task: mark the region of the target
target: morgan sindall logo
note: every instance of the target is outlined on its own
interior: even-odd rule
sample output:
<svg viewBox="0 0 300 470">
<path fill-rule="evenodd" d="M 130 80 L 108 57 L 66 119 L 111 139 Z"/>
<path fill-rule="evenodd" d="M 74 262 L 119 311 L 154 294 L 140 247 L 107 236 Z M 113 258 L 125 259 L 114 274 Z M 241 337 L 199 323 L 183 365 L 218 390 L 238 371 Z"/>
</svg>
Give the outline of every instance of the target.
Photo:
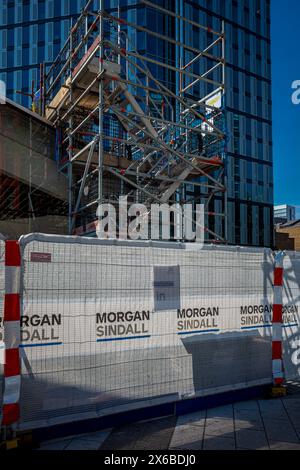
<svg viewBox="0 0 300 470">
<path fill-rule="evenodd" d="M 295 90 L 292 94 L 292 103 L 295 105 L 299 105 L 300 103 L 300 80 L 295 80 L 292 84 L 292 89 Z"/>
<path fill-rule="evenodd" d="M 0 104 L 5 104 L 6 102 L 6 83 L 4 81 L 0 80 Z"/>
</svg>

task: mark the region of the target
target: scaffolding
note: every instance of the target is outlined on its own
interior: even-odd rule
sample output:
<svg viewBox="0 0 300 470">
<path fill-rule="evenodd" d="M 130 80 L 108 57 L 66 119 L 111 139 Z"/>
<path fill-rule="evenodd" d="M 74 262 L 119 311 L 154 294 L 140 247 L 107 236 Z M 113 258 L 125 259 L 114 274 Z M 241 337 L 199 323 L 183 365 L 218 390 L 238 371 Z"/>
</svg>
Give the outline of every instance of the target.
<svg viewBox="0 0 300 470">
<path fill-rule="evenodd" d="M 116 204 L 120 195 L 127 196 L 129 202 L 142 203 L 150 208 L 153 203 L 205 203 L 205 231 L 210 242 L 224 242 L 226 238 L 225 110 L 223 105 L 225 88 L 225 43 L 224 24 L 219 32 L 184 17 L 182 11 L 172 11 L 145 0 L 137 2 L 163 26 L 162 31 L 152 29 L 142 22 L 134 23 L 118 8 L 116 14 L 104 10 L 104 1 L 99 0 L 99 10 L 95 11 L 91 0 L 86 5 L 71 31 L 63 48 L 45 76 L 43 94 L 43 114 L 60 129 L 59 154 L 59 169 L 68 176 L 69 234 L 95 233 L 97 206 L 104 203 Z M 187 34 L 195 31 L 204 47 L 199 49 L 184 40 Z M 212 210 L 214 197 L 219 197 L 219 211 Z M 153 44 L 160 50 L 155 53 L 150 51 Z"/>
</svg>

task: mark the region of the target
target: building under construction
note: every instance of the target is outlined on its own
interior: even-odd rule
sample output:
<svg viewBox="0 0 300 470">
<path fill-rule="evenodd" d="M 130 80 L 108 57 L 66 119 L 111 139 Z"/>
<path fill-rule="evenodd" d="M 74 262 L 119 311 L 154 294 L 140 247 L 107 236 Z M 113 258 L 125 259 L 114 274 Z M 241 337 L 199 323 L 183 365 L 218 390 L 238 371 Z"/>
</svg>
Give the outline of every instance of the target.
<svg viewBox="0 0 300 470">
<path fill-rule="evenodd" d="M 150 208 L 151 203 L 205 203 L 205 231 L 210 242 L 224 242 L 226 238 L 226 216 L 225 123 L 223 102 L 225 87 L 224 30 L 217 31 L 186 18 L 174 8 L 169 10 L 145 0 L 137 2 L 147 9 L 145 21 L 133 22 L 119 10 L 117 14 L 104 10 L 104 2 L 100 0 L 96 11 L 94 1 L 88 1 L 77 22 L 73 25 L 66 43 L 46 75 L 43 83 L 42 106 L 44 116 L 58 129 L 59 169 L 68 178 L 69 234 L 96 234 L 97 208 L 101 203 L 117 203 L 120 195 L 128 196 L 128 203 L 139 202 Z M 188 45 L 184 38 L 196 31 L 201 49 Z M 147 26 L 147 14 L 159 25 L 160 34 Z M 212 210 L 214 197 L 217 193 L 220 197 L 219 211 Z M 161 53 L 153 54 L 150 47 L 155 38 Z M 167 27 L 175 34 L 163 34 Z"/>
</svg>

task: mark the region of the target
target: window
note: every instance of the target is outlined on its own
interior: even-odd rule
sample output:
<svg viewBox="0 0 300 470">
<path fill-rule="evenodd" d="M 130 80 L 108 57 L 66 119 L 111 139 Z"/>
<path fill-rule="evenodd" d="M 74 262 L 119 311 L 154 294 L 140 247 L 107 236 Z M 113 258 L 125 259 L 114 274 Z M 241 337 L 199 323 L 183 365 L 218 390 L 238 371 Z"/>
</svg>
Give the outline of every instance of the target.
<svg viewBox="0 0 300 470">
<path fill-rule="evenodd" d="M 2 68 L 6 68 L 7 66 L 7 54 L 5 50 L 0 50 L 0 69 Z"/>
<path fill-rule="evenodd" d="M 46 3 L 46 18 L 53 18 L 54 14 L 54 1 L 52 0 L 47 0 Z"/>
<path fill-rule="evenodd" d="M 45 47 L 45 60 L 50 62 L 51 61 L 53 60 L 53 24 L 51 21 L 50 23 L 46 23 L 45 28 Z"/>
<path fill-rule="evenodd" d="M 252 199 L 252 183 L 247 183 L 246 186 L 246 196 L 247 200 L 251 201 Z"/>
<path fill-rule="evenodd" d="M 18 71 L 14 72 L 14 92 L 15 90 L 14 96 L 15 94 L 14 100 L 18 102 L 19 104 L 21 101 L 21 95 L 16 93 L 17 90 L 21 90 L 22 88 L 22 71 Z M 21 53 L 22 54 L 22 51 L 21 49 Z M 21 55 L 21 57 L 23 56 Z"/>
<path fill-rule="evenodd" d="M 23 18 L 22 5 L 22 0 L 16 0 L 15 3 L 15 22 L 18 23 L 22 22 Z"/>
<path fill-rule="evenodd" d="M 61 5 L 61 12 L 62 16 L 65 16 L 70 15 L 70 0 L 62 0 Z"/>
<path fill-rule="evenodd" d="M 246 155 L 251 157 L 252 155 L 252 142 L 251 135 L 246 135 Z"/>
<path fill-rule="evenodd" d="M 68 20 L 63 20 L 61 23 L 61 33 L 62 45 L 65 42 L 68 36 L 70 27 L 70 21 Z"/>
<path fill-rule="evenodd" d="M 30 20 L 36 20 L 38 17 L 38 0 L 31 0 L 30 5 Z"/>
<path fill-rule="evenodd" d="M 14 56 L 14 66 L 17 67 L 21 66 L 22 64 L 22 48 L 17 48 L 19 49 L 15 49 Z"/>
<path fill-rule="evenodd" d="M 253 162 L 249 161 L 247 163 L 247 179 L 252 180 L 253 176 L 252 163 Z M 252 192 L 252 189 L 251 190 Z"/>
<path fill-rule="evenodd" d="M 36 64 L 37 62 L 37 52 L 38 32 L 38 27 L 37 25 L 34 25 L 30 26 L 30 43 L 29 56 L 29 60 L 31 64 Z"/>
<path fill-rule="evenodd" d="M 22 47 L 22 29 L 23 28 L 19 27 L 15 29 L 15 47 Z"/>
<path fill-rule="evenodd" d="M 5 50 L 7 47 L 7 30 L 1 30 L 0 33 L 0 45 L 1 45 L 3 50 Z"/>
<path fill-rule="evenodd" d="M 2 7 L 0 4 L 0 25 L 6 25 L 7 23 L 7 7 L 6 5 L 2 5 Z"/>
<path fill-rule="evenodd" d="M 260 164 L 258 166 L 258 181 L 260 182 L 264 182 L 264 166 Z"/>
</svg>

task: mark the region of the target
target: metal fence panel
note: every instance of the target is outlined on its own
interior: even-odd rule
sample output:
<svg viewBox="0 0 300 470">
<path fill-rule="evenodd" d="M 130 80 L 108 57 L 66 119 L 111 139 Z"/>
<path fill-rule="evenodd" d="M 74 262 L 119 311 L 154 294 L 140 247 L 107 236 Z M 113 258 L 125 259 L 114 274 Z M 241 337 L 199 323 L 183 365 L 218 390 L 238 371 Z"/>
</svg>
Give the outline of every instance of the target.
<svg viewBox="0 0 300 470">
<path fill-rule="evenodd" d="M 300 252 L 286 252 L 284 259 L 283 306 L 283 356 L 285 375 L 287 379 L 299 379 L 300 375 L 300 331 L 299 327 L 300 323 Z"/>
<path fill-rule="evenodd" d="M 0 236 L 0 417 L 2 412 L 3 390 L 4 385 L 3 376 L 4 353 L 3 332 L 3 327 L 4 305 L 5 281 L 5 241 Z"/>
<path fill-rule="evenodd" d="M 195 396 L 199 396 L 271 382 L 271 345 L 270 306 L 272 302 L 273 256 L 271 250 L 218 247 L 206 247 L 201 250 L 196 245 L 118 242 L 72 237 L 59 237 L 34 234 L 20 239 L 23 256 L 22 333 L 22 360 L 21 428 L 29 428 L 101 415 Z"/>
</svg>

